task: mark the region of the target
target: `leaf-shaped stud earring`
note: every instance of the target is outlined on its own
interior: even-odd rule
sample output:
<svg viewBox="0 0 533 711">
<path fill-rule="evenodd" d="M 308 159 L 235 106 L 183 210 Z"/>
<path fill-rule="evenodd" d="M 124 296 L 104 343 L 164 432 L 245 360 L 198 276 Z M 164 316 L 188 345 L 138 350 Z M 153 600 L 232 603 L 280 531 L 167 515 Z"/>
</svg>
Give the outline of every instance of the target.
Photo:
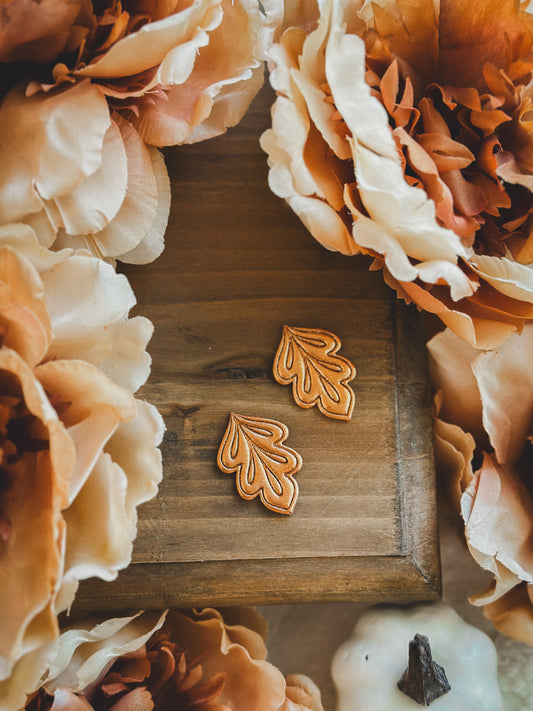
<svg viewBox="0 0 533 711">
<path fill-rule="evenodd" d="M 288 428 L 283 424 L 274 420 L 263 418 L 243 416 L 231 413 L 228 425 L 218 450 L 217 461 L 218 467 L 225 473 L 236 473 L 236 481 L 238 492 L 244 499 L 252 499 L 259 496 L 263 504 L 272 511 L 285 514 L 292 514 L 298 495 L 298 486 L 293 476 L 302 466 L 301 456 L 294 450 L 283 444 L 289 433 Z"/>
<path fill-rule="evenodd" d="M 274 360 L 273 370 L 274 378 L 281 384 L 293 384 L 293 396 L 297 404 L 305 408 L 309 408 L 316 404 L 321 412 L 328 417 L 347 420 L 351 419 L 355 399 L 353 390 L 346 384 L 356 376 L 356 369 L 350 361 L 336 354 L 342 344 L 337 336 L 325 330 L 290 327 L 285 325 L 283 329 L 283 335 Z"/>
</svg>

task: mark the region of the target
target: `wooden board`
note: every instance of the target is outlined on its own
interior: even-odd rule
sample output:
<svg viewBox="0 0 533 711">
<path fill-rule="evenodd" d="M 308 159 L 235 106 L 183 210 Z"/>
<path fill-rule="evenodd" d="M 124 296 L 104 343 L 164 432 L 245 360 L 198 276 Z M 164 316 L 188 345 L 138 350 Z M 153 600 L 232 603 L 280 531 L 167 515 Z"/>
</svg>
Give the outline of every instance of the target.
<svg viewBox="0 0 533 711">
<path fill-rule="evenodd" d="M 149 348 L 153 358 L 152 376 L 139 395 L 158 406 L 168 428 L 163 444 L 164 478 L 157 498 L 141 507 L 133 562 L 112 584 L 93 580 L 82 583 L 77 603 L 78 610 L 330 600 L 401 600 L 431 598 L 440 594 L 440 576 L 426 359 L 417 314 L 406 308 L 384 284 L 381 273 L 369 271 L 370 259 L 329 253 L 316 243 L 285 203 L 268 191 L 266 157 L 258 146 L 259 135 L 268 126 L 271 92 L 265 87 L 241 124 L 223 136 L 205 143 L 168 150 L 165 157 L 172 181 L 173 201 L 164 254 L 152 265 L 125 268 L 139 302 L 135 311 L 152 319 L 156 331 Z M 234 475 L 223 474 L 216 466 L 217 450 L 231 412 L 279 420 L 290 428 L 287 443 L 301 454 L 304 464 L 297 477 L 301 494 L 291 517 L 270 512 L 256 499 L 247 502 L 237 495 Z M 351 422 L 327 419 L 316 410 L 296 407 L 289 387 L 275 383 L 271 366 L 284 324 L 333 331 L 342 341 L 341 353 L 356 365 L 355 406 Z"/>
</svg>

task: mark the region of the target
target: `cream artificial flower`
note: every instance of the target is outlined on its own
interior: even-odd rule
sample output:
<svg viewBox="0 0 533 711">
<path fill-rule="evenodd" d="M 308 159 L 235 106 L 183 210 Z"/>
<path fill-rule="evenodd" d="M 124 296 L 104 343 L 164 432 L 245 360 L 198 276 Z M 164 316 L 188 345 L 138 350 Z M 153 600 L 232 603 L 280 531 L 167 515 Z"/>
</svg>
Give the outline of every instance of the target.
<svg viewBox="0 0 533 711">
<path fill-rule="evenodd" d="M 145 347 L 152 334 L 152 324 L 144 317 L 127 318 L 135 300 L 127 279 L 106 263 L 85 253 L 51 252 L 40 245 L 32 229 L 24 224 L 0 228 L 0 318 L 2 341 L 0 351 L 0 436 L 2 459 L 0 511 L 2 585 L 0 589 L 0 604 L 5 612 L 0 621 L 0 707 L 17 698 L 19 706 L 28 680 L 40 677 L 49 645 L 59 634 L 57 617 L 73 600 L 79 580 L 94 576 L 111 581 L 130 561 L 136 530 L 137 506 L 155 495 L 162 473 L 160 445 L 164 423 L 154 407 L 135 398 L 133 393 L 147 379 L 151 363 Z"/>
<path fill-rule="evenodd" d="M 56 249 L 66 246 L 85 247 L 98 256 L 133 263 L 147 263 L 162 253 L 170 203 L 170 187 L 162 155 L 156 148 L 207 139 L 238 123 L 263 82 L 263 56 L 271 32 L 258 0 L 163 0 L 120 3 L 113 0 L 95 5 L 89 0 L 12 0 L 2 3 L 0 55 L 6 69 L 0 81 L 0 157 L 3 168 L 0 178 L 0 212 L 2 223 L 24 222 L 35 227 L 44 246 Z"/>
<path fill-rule="evenodd" d="M 533 324 L 527 324 L 521 335 L 513 334 L 497 349 L 483 353 L 467 344 L 449 330 L 440 333 L 428 343 L 432 383 L 438 395 L 439 409 L 435 431 L 437 472 L 442 475 L 449 471 L 455 500 L 459 500 L 464 521 L 466 542 L 474 559 L 494 575 L 488 589 L 472 597 L 474 604 L 484 605 L 485 612 L 499 629 L 529 644 L 533 644 L 533 609 L 528 592 L 533 588 L 533 501 L 528 485 L 531 476 L 533 421 L 533 379 L 529 365 L 533 348 Z M 473 474 L 471 468 L 474 457 L 474 440 L 479 467 Z"/>
<path fill-rule="evenodd" d="M 2 224 L 24 222 L 34 227 L 43 246 L 58 248 L 65 246 L 85 247 L 99 257 L 134 262 L 150 261 L 160 254 L 170 206 L 170 188 L 163 157 L 157 149 L 145 145 L 134 128 L 117 113 L 111 115 L 105 97 L 98 88 L 87 80 L 73 85 L 67 84 L 52 92 L 39 92 L 27 97 L 24 84 L 18 84 L 5 96 L 0 106 L 0 154 L 3 168 L 0 175 L 0 212 Z"/>
</svg>

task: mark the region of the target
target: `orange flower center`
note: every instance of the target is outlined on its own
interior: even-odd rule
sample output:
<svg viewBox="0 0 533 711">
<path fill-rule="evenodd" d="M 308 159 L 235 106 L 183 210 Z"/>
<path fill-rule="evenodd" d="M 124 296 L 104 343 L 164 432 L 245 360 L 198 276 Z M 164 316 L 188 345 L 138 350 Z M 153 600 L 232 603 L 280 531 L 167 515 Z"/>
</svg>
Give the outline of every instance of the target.
<svg viewBox="0 0 533 711">
<path fill-rule="evenodd" d="M 13 465 L 29 453 L 40 451 L 49 448 L 48 438 L 37 418 L 30 413 L 21 397 L 17 394 L 12 395 L 4 394 L 0 397 L 0 552 L 8 543 L 11 533 L 11 521 L 6 511 L 9 507 L 10 490 L 13 484 L 14 474 Z M 8 387 L 2 389 L 4 393 L 9 392 L 11 377 L 1 378 Z"/>
<path fill-rule="evenodd" d="M 533 171 L 533 132 L 526 130 L 530 104 L 523 84 L 531 77 L 533 66 L 531 58 L 519 57 L 511 68 L 519 63 L 518 78 L 513 82 L 506 72 L 488 64 L 483 71 L 487 91 L 471 87 L 448 86 L 431 83 L 421 87 L 419 78 L 407 64 L 391 53 L 387 42 L 373 30 L 367 34 L 367 66 L 366 79 L 373 94 L 385 107 L 408 182 L 423 189 L 434 202 L 438 221 L 458 234 L 467 247 L 473 247 L 476 252 L 502 256 L 508 248 L 518 261 L 530 262 L 530 249 L 524 249 L 533 231 L 533 192 L 517 182 Z M 518 176 L 514 183 L 502 180 L 500 172 L 503 163 L 511 166 Z"/>
</svg>

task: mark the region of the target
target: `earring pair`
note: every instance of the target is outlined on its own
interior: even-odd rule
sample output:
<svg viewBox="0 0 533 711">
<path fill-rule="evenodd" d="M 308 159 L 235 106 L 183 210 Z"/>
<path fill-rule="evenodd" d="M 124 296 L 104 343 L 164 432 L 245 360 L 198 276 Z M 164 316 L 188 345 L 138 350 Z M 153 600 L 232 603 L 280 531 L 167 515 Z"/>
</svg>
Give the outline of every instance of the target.
<svg viewBox="0 0 533 711">
<path fill-rule="evenodd" d="M 278 513 L 291 514 L 295 507 L 299 490 L 294 475 L 301 469 L 303 461 L 301 455 L 284 443 L 290 434 L 286 424 L 268 418 L 243 416 L 232 412 L 217 453 L 217 465 L 223 473 L 236 473 L 237 490 L 241 497 L 248 500 L 257 496 L 268 509 Z M 335 334 L 324 330 L 285 326 L 274 358 L 273 375 L 278 384 L 292 385 L 292 392 L 295 403 L 306 410 L 316 405 L 319 411 L 327 417 L 343 420 L 351 420 L 355 399 L 354 392 L 348 384 L 356 376 L 356 369 L 349 360 L 337 354 L 342 344 Z"/>
</svg>

